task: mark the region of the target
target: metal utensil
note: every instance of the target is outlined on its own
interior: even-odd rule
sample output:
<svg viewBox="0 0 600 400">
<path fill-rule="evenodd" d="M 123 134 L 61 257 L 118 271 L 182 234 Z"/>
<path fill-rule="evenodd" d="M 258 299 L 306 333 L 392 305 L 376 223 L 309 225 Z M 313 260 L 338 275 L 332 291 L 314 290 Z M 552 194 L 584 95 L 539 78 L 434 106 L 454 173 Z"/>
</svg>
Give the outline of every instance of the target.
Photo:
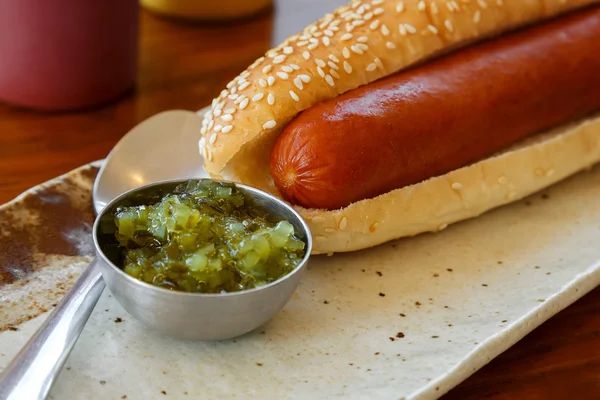
<svg viewBox="0 0 600 400">
<path fill-rule="evenodd" d="M 294 226 L 296 236 L 305 243 L 305 256 L 298 266 L 288 274 L 276 281 L 258 288 L 237 292 L 214 294 L 187 293 L 168 290 L 148 284 L 132 277 L 112 263 L 104 251 L 107 245 L 106 236 L 101 234 L 100 225 L 104 214 L 111 213 L 131 196 L 143 196 L 159 192 L 168 193 L 186 180 L 177 180 L 153 183 L 130 191 L 120 196 L 108 205 L 96 221 L 93 233 L 98 263 L 105 281 L 114 297 L 130 314 L 143 323 L 161 333 L 182 339 L 203 340 L 221 340 L 233 338 L 254 330 L 274 317 L 290 299 L 298 284 L 312 248 L 311 236 L 308 226 L 294 209 L 276 197 L 253 188 L 237 184 L 238 189 L 256 206 L 268 211 L 270 217 L 277 221 L 286 220 Z"/>
<path fill-rule="evenodd" d="M 194 112 L 174 110 L 158 114 L 141 123 L 124 136 L 107 157 L 97 176 L 93 190 L 94 209 L 97 214 L 115 197 L 131 189 L 150 182 L 176 178 L 197 178 L 207 176 L 202 169 L 202 159 L 195 144 L 201 127 L 201 120 Z M 105 286 L 97 260 L 94 260 L 37 331 L 6 368 L 0 378 L 0 400 L 45 399 L 54 381 L 82 330 Z"/>
</svg>

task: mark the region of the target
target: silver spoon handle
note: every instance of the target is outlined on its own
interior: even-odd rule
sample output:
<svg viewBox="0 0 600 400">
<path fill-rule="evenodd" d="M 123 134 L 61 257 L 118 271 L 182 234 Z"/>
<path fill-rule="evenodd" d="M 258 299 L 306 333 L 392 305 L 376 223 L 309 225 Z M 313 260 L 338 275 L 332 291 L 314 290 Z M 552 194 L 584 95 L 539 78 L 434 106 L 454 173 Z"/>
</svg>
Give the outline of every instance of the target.
<svg viewBox="0 0 600 400">
<path fill-rule="evenodd" d="M 99 267 L 94 259 L 69 291 L 33 336 L 11 362 L 0 377 L 0 400 L 40 400 L 45 399 L 73 346 L 77 340 L 98 300 L 105 286 Z"/>
</svg>

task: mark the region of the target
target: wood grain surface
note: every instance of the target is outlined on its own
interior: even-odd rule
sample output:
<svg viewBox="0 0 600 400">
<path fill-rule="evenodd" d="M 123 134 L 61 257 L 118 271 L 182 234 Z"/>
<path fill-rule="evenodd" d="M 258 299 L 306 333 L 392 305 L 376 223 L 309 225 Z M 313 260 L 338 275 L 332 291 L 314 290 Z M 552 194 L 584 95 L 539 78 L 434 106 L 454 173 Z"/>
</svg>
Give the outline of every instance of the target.
<svg viewBox="0 0 600 400">
<path fill-rule="evenodd" d="M 135 88 L 118 100 L 97 108 L 71 113 L 41 113 L 0 104 L 0 202 L 6 202 L 28 188 L 89 162 L 105 157 L 114 144 L 129 130 L 143 120 L 161 111 L 172 109 L 196 110 L 206 106 L 227 82 L 274 44 L 341 4 L 345 0 L 280 0 L 272 10 L 255 17 L 231 24 L 196 24 L 164 19 L 141 11 L 141 44 L 138 80 Z M 444 400 L 473 399 L 600 399 L 600 287 L 544 324 L 445 396 Z"/>
</svg>

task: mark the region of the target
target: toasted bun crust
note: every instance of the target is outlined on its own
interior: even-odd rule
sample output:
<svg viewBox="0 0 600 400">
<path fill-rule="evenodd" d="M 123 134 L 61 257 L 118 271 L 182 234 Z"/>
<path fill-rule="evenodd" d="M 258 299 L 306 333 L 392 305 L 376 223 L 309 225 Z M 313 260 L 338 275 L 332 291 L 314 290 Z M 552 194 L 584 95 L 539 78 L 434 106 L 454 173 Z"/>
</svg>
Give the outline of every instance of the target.
<svg viewBox="0 0 600 400">
<path fill-rule="evenodd" d="M 226 86 L 206 113 L 203 122 L 200 150 L 204 156 L 206 170 L 214 177 L 231 179 L 278 194 L 269 172 L 269 158 L 273 143 L 284 127 L 295 115 L 315 104 L 470 43 L 555 16 L 600 1 L 596 0 L 402 0 L 353 1 L 305 28 L 303 32 L 291 37 L 259 59 Z M 548 135 L 536 136 L 541 141 L 410 187 L 399 189 L 373 199 L 364 200 L 337 211 L 298 209 L 308 222 L 313 232 L 315 253 L 352 251 L 376 245 L 392 239 L 435 230 L 457 221 L 478 215 L 485 211 L 528 195 L 600 160 L 600 118 Z"/>
</svg>

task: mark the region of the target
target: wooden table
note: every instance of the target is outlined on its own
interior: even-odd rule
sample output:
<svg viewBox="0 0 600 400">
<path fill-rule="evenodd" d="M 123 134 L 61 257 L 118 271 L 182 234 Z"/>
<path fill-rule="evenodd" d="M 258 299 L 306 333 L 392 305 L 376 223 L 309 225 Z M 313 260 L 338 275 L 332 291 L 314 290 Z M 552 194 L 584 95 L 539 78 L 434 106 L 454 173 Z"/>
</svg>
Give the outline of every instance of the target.
<svg viewBox="0 0 600 400">
<path fill-rule="evenodd" d="M 316 18 L 346 1 L 342 0 L 280 0 L 275 11 L 231 25 L 204 25 L 176 23 L 141 12 L 141 50 L 138 82 L 135 89 L 118 100 L 100 108 L 74 113 L 46 114 L 0 105 L 0 202 L 6 202 L 28 188 L 84 164 L 104 157 L 121 136 L 141 121 L 163 110 L 178 109 L 197 110 L 207 105 L 226 83 L 265 51 Z M 444 397 L 444 399 L 600 399 L 600 287 L 592 292 L 547 322 Z"/>
</svg>

